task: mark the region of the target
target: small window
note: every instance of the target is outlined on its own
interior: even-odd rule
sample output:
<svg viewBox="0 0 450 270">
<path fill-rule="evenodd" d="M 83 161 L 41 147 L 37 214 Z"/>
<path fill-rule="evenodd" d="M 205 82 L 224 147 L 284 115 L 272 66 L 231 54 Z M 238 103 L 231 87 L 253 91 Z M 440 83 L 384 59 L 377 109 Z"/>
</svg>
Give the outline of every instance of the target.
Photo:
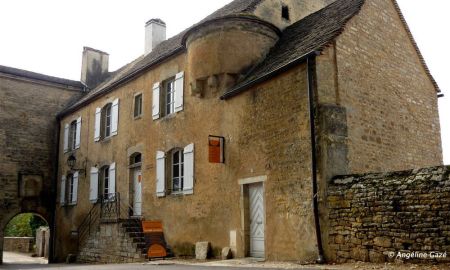
<svg viewBox="0 0 450 270">
<path fill-rule="evenodd" d="M 136 166 L 140 165 L 140 164 L 142 161 L 142 157 L 141 153 L 137 152 L 135 153 L 134 154 L 130 156 L 129 162 L 130 166 Z"/>
<path fill-rule="evenodd" d="M 109 172 L 109 166 L 104 166 L 102 170 L 102 176 L 103 190 L 102 194 L 104 198 L 108 198 L 108 194 L 110 193 L 109 180 L 110 177 Z"/>
<path fill-rule="evenodd" d="M 170 185 L 172 192 L 177 193 L 177 192 L 181 192 L 183 191 L 184 173 L 184 159 L 183 150 L 181 149 L 176 149 L 172 151 L 170 163 L 171 170 L 170 181 Z"/>
<path fill-rule="evenodd" d="M 112 104 L 110 103 L 103 107 L 102 112 L 102 136 L 104 138 L 110 137 L 111 135 L 111 131 L 112 115 L 111 113 L 112 109 Z"/>
<path fill-rule="evenodd" d="M 67 183 L 66 187 L 67 201 L 70 205 L 71 202 L 73 202 L 74 196 L 74 179 L 73 174 L 69 174 L 68 176 L 67 174 Z"/>
<path fill-rule="evenodd" d="M 290 20 L 289 9 L 290 8 L 286 5 L 283 5 L 282 8 L 281 12 L 282 18 L 286 20 Z"/>
<path fill-rule="evenodd" d="M 163 91 L 162 100 L 163 116 L 169 115 L 175 112 L 175 80 L 176 79 L 172 78 L 162 83 L 164 84 L 163 85 Z"/>
<path fill-rule="evenodd" d="M 136 118 L 142 115 L 142 94 L 139 94 L 135 96 L 134 101 L 134 117 Z"/>
<path fill-rule="evenodd" d="M 69 150 L 75 150 L 76 148 L 76 142 L 77 126 L 77 122 L 76 120 L 72 122 L 71 122 L 69 130 Z"/>
</svg>

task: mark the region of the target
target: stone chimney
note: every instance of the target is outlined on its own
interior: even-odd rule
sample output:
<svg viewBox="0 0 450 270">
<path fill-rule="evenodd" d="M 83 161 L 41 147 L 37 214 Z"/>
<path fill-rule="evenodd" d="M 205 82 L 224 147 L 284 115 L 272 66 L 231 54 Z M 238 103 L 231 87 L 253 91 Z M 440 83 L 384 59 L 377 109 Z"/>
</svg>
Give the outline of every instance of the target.
<svg viewBox="0 0 450 270">
<path fill-rule="evenodd" d="M 81 81 L 84 84 L 90 89 L 94 88 L 104 81 L 108 77 L 109 61 L 109 54 L 105 53 L 105 52 L 88 47 L 84 47 L 83 50 L 82 60 Z"/>
<path fill-rule="evenodd" d="M 160 19 L 151 19 L 146 23 L 145 28 L 145 54 L 147 54 L 151 52 L 155 47 L 163 41 L 166 40 L 166 24 Z"/>
</svg>

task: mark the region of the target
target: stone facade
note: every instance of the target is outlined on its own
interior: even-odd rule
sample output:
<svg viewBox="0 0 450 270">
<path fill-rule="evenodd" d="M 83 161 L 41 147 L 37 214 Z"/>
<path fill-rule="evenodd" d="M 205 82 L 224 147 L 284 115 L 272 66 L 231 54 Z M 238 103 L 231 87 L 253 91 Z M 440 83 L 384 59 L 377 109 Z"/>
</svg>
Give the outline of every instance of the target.
<svg viewBox="0 0 450 270">
<path fill-rule="evenodd" d="M 65 129 L 60 129 L 58 161 L 58 198 L 62 198 L 56 207 L 57 247 L 55 255 L 61 262 L 69 254 L 80 252 L 79 261 L 131 261 L 132 254 L 121 254 L 130 244 L 127 240 L 112 242 L 112 232 L 121 239 L 119 224 L 99 224 L 99 231 L 79 248 L 73 238 L 88 213 L 98 202 L 98 198 L 89 198 L 107 189 L 101 183 L 102 169 L 113 166 L 113 192 L 120 193 L 120 206 L 133 206 L 135 172 L 139 169 L 141 176 L 142 219 L 162 221 L 166 241 L 178 256 L 198 242 L 210 242 L 213 254 L 219 254 L 223 247 L 230 247 L 236 258 L 250 255 L 250 189 L 255 183 L 262 186 L 264 238 L 264 258 L 272 260 L 314 261 L 318 255 L 313 211 L 311 144 L 308 89 L 314 90 L 313 116 L 316 126 L 320 208 L 324 243 L 335 241 L 329 216 L 328 185 L 332 176 L 371 171 L 388 171 L 442 164 L 436 89 L 392 0 L 367 0 L 337 36 L 324 45 L 319 44 L 317 55 L 305 61 L 292 63 L 268 79 L 259 81 L 232 98 L 220 100 L 224 93 L 237 83 L 284 40 L 281 31 L 298 19 L 321 8 L 330 1 L 287 1 L 251 1 L 256 7 L 250 17 L 230 16 L 199 24 L 174 39 L 182 40 L 178 49 L 145 68 L 139 69 L 141 62 L 164 49 L 165 44 L 125 67 L 62 113 L 60 120 L 61 128 L 79 122 L 79 147 L 66 149 L 67 136 Z M 172 151 L 190 146 L 192 156 L 192 188 L 187 192 L 172 192 L 167 174 L 158 180 L 158 172 L 163 168 L 172 173 L 168 160 Z M 167 115 L 153 112 L 165 101 L 158 100 L 155 90 L 163 87 L 171 78 L 175 78 L 174 87 L 182 89 L 181 106 Z M 208 157 L 208 139 L 210 135 L 224 137 L 224 163 L 210 163 Z M 104 123 L 100 119 L 109 105 L 114 106 L 114 133 L 101 139 L 96 132 Z M 67 178 L 77 173 L 75 198 L 67 203 Z M 142 114 L 135 116 L 135 99 L 142 94 Z M 290 6 L 291 21 L 279 15 L 283 5 Z M 77 158 L 72 169 L 67 161 L 70 156 Z M 344 4 L 359 4 L 363 1 L 340 0 Z M 335 250 L 326 244 L 326 255 L 331 256 Z M 157 190 L 164 182 L 167 190 Z M 132 161 L 138 153 L 140 158 L 138 162 Z M 112 246 L 110 255 L 106 250 Z"/>
<path fill-rule="evenodd" d="M 57 152 L 57 141 L 58 125 L 56 118 L 57 113 L 75 99 L 80 98 L 82 91 L 81 84 L 76 82 L 5 67 L 0 67 L 0 201 L 0 264 L 2 260 L 3 232 L 6 225 L 13 217 L 20 213 L 31 212 L 41 215 L 48 223 L 52 224 L 55 190 L 55 172 Z"/>
<path fill-rule="evenodd" d="M 229 100 L 222 101 L 218 98 L 246 70 L 264 56 L 277 40 L 276 31 L 266 25 L 232 18 L 226 25 L 220 22 L 199 27 L 186 39 L 186 49 L 108 92 L 65 114 L 61 121 L 62 127 L 81 117 L 82 121 L 80 149 L 63 153 L 64 132 L 60 132 L 59 179 L 71 172 L 65 163 L 69 155 L 75 155 L 85 173 L 80 173 L 78 181 L 78 197 L 75 204 L 56 207 L 57 225 L 61 229 L 58 239 L 58 258 L 62 259 L 69 253 L 75 253 L 77 249 L 75 242 L 70 243 L 70 231 L 75 231 L 92 207 L 89 198 L 91 171 L 115 163 L 115 191 L 120 193 L 123 204 L 133 204 L 133 167 L 129 160 L 137 153 L 142 154 L 142 219 L 162 221 L 166 240 L 178 256 L 177 251 L 201 241 L 210 241 L 213 250 L 229 246 L 237 257 L 247 256 L 249 252 L 249 213 L 248 190 L 251 182 L 258 181 L 263 184 L 265 213 L 265 258 L 272 260 L 292 260 L 311 261 L 318 257 L 312 209 L 310 125 L 308 103 L 307 63 L 299 64 Z M 391 0 L 375 1 L 368 0 L 339 36 L 317 56 L 312 75 L 316 85 L 319 181 L 324 242 L 328 242 L 328 207 L 326 199 L 328 181 L 335 175 L 372 170 L 383 171 L 442 164 L 439 134 L 436 91 L 427 74 Z M 157 194 L 157 150 L 169 154 L 171 149 L 183 147 L 194 144 L 195 175 L 193 194 Z M 163 81 L 184 71 L 183 109 L 176 113 L 154 120 L 152 116 L 152 89 L 155 83 Z M 95 141 L 94 125 L 96 110 L 118 99 L 118 134 L 104 140 Z M 208 163 L 208 135 L 222 136 L 225 140 L 225 164 Z M 395 39 L 405 49 L 400 62 L 390 55 L 397 45 L 386 42 L 384 38 Z M 134 117 L 134 96 L 142 94 L 142 116 Z M 395 31 L 381 25 L 385 18 Z M 409 72 L 415 72 L 414 77 L 403 78 Z M 333 252 L 326 246 L 327 255 Z M 256 47 L 250 51 L 241 48 Z M 359 37 L 363 43 L 355 43 Z"/>
<path fill-rule="evenodd" d="M 337 262 L 364 261 L 378 262 L 392 261 L 398 259 L 406 261 L 422 261 L 426 259 L 441 262 L 449 261 L 449 257 L 438 257 L 444 253 L 450 252 L 450 214 L 448 210 L 450 206 L 450 167 L 446 166 L 389 173 L 368 174 L 338 177 L 334 178 L 329 187 L 330 227 L 330 232 L 329 244 L 332 251 L 331 259 Z M 414 254 L 409 260 L 401 254 Z"/>
</svg>

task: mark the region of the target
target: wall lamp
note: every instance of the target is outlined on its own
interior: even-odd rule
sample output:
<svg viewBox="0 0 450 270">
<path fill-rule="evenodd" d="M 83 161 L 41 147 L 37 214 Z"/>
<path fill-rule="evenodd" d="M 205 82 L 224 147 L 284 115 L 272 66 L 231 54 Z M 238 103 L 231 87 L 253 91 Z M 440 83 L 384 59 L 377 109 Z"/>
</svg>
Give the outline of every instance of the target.
<svg viewBox="0 0 450 270">
<path fill-rule="evenodd" d="M 86 176 L 86 161 L 82 162 L 84 163 L 83 166 L 85 168 L 75 168 L 76 162 L 77 164 L 77 160 L 75 156 L 76 155 L 71 154 L 67 159 L 67 164 L 69 168 L 73 171 L 78 171 Z"/>
</svg>

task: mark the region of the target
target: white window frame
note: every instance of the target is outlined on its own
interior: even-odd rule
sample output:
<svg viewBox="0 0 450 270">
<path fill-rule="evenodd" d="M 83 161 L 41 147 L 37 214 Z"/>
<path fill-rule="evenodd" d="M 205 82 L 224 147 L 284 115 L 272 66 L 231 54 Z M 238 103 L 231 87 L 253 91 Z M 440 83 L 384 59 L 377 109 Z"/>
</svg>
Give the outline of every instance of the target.
<svg viewBox="0 0 450 270">
<path fill-rule="evenodd" d="M 103 138 L 108 138 L 112 136 L 111 130 L 112 128 L 112 103 L 107 103 L 103 108 Z"/>
<path fill-rule="evenodd" d="M 167 116 L 172 114 L 175 113 L 175 78 L 171 78 L 167 80 L 166 80 L 163 85 L 164 89 L 164 97 L 163 104 L 164 112 L 164 116 Z"/>
<path fill-rule="evenodd" d="M 183 149 L 179 149 L 177 148 L 173 150 L 172 150 L 170 162 L 171 171 L 170 180 L 171 193 L 176 194 L 183 193 L 184 183 L 184 156 Z M 177 154 L 177 152 L 179 156 L 178 159 L 178 163 L 175 163 L 175 154 Z M 179 189 L 175 190 L 175 181 L 178 181 Z M 174 173 L 177 169 L 178 171 L 178 175 L 176 178 Z"/>
<path fill-rule="evenodd" d="M 69 151 L 77 149 L 76 148 L 77 130 L 77 120 L 75 120 L 71 122 L 69 126 Z"/>
<path fill-rule="evenodd" d="M 104 166 L 102 169 L 102 179 L 103 183 L 102 188 L 102 198 L 106 198 L 106 197 L 109 193 L 110 188 L 109 186 L 110 170 L 110 166 Z"/>
</svg>

